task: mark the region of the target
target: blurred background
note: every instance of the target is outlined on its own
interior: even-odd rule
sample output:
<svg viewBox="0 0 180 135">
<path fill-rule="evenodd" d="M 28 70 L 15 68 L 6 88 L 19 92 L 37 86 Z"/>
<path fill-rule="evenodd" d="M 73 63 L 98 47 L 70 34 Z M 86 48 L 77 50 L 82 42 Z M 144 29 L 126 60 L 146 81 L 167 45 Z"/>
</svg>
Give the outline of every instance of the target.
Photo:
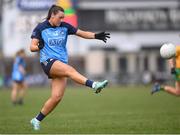
<svg viewBox="0 0 180 135">
<path fill-rule="evenodd" d="M 38 134 L 36 133 L 47 134 L 65 134 L 69 133 L 84 134 L 115 134 L 119 133 L 138 134 L 180 134 L 180 99 L 163 92 L 159 92 L 151 97 L 150 93 L 152 84 L 155 80 L 168 84 L 174 84 L 167 61 L 161 58 L 159 52 L 161 45 L 168 42 L 179 45 L 180 41 L 180 0 L 0 0 L 0 133 L 11 134 Z M 34 132 L 29 124 L 30 119 L 36 115 L 36 114 L 50 95 L 50 83 L 47 77 L 42 70 L 39 60 L 39 54 L 30 52 L 29 47 L 31 41 L 30 37 L 34 27 L 40 22 L 44 21 L 49 8 L 53 4 L 58 4 L 64 8 L 66 17 L 64 21 L 71 23 L 74 26 L 84 30 L 96 32 L 106 31 L 111 33 L 111 38 L 105 43 L 98 40 L 90 40 L 79 38 L 75 36 L 69 36 L 67 46 L 69 54 L 69 64 L 76 68 L 79 72 L 86 76 L 90 79 L 99 81 L 100 80 L 107 79 L 111 82 L 106 89 L 97 95 L 90 89 L 83 87 L 75 87 L 79 85 L 69 80 L 68 87 L 62 102 L 42 123 L 42 131 Z M 26 81 L 29 86 L 27 90 L 27 95 L 25 99 L 25 103 L 22 107 L 18 106 L 13 106 L 10 99 L 11 93 L 10 89 L 12 83 L 11 76 L 13 62 L 16 52 L 21 48 L 25 49 L 27 55 L 26 59 L 27 67 L 27 76 Z"/>
<path fill-rule="evenodd" d="M 160 57 L 159 50 L 160 47 L 163 43 L 170 42 L 178 46 L 180 39 L 180 0 L 101 0 L 0 0 L 0 87 L 7 87 L 11 85 L 11 75 L 13 60 L 17 51 L 22 48 L 26 50 L 27 56 L 26 60 L 27 64 L 27 83 L 30 85 L 45 85 L 49 83 L 48 79 L 44 74 L 39 63 L 38 53 L 31 53 L 29 50 L 31 32 L 38 23 L 43 21 L 47 14 L 48 8 L 53 4 L 61 5 L 65 10 L 66 17 L 65 20 L 78 28 L 95 32 L 106 31 L 111 33 L 111 37 L 105 45 L 102 41 L 81 39 L 74 36 L 69 36 L 68 44 L 67 45 L 70 58 L 69 59 L 69 64 L 76 68 L 81 73 L 95 80 L 106 79 L 110 80 L 111 84 L 117 85 L 136 84 L 148 84 L 155 80 L 164 81 L 162 82 L 169 81 L 171 78 L 167 62 Z M 73 84 L 69 80 L 69 84 Z"/>
</svg>

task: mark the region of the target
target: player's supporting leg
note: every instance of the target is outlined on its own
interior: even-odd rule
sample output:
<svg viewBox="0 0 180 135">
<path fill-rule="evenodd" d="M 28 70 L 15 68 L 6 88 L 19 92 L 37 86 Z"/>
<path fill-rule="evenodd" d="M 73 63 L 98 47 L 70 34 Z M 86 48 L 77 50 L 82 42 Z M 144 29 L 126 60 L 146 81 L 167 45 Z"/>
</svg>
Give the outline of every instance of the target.
<svg viewBox="0 0 180 135">
<path fill-rule="evenodd" d="M 173 95 L 180 96 L 180 81 L 176 81 L 175 83 L 175 87 L 168 86 L 164 86 L 164 91 L 165 91 Z"/>
<path fill-rule="evenodd" d="M 52 79 L 51 86 L 52 87 L 51 90 L 51 96 L 45 103 L 42 109 L 41 110 L 41 111 L 36 117 L 31 120 L 31 124 L 33 125 L 34 130 L 39 130 L 40 128 L 40 122 L 54 109 L 61 100 L 64 94 L 65 89 L 66 85 L 66 80 L 68 80 L 64 77 L 60 77 L 62 78 L 58 78 Z"/>
<path fill-rule="evenodd" d="M 17 101 L 17 97 L 18 85 L 16 82 L 13 82 L 11 96 L 11 103 L 12 101 L 13 105 L 16 105 Z"/>
<path fill-rule="evenodd" d="M 108 82 L 109 81 L 105 80 L 101 82 L 95 82 L 91 80 L 88 79 L 82 75 L 78 72 L 72 67 L 59 61 L 55 61 L 52 66 L 50 71 L 50 75 L 54 77 L 62 77 L 62 76 L 71 78 L 71 79 L 80 84 L 85 85 L 89 87 L 94 89 L 96 93 L 99 93 L 103 88 L 107 86 Z"/>
</svg>

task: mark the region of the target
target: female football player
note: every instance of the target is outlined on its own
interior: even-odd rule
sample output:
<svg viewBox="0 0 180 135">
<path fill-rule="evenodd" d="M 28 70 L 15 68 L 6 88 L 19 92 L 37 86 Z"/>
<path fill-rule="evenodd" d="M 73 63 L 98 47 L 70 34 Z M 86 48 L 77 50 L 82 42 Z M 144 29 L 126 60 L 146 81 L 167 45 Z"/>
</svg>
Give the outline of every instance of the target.
<svg viewBox="0 0 180 135">
<path fill-rule="evenodd" d="M 24 59 L 25 57 L 25 51 L 22 49 L 20 50 L 16 53 L 16 57 L 14 61 L 12 75 L 13 84 L 12 89 L 11 96 L 11 100 L 14 105 L 18 104 L 22 105 L 23 104 L 23 100 L 25 92 L 27 85 L 26 85 L 24 80 L 25 78 L 26 69 L 25 71 L 26 64 Z"/>
<path fill-rule="evenodd" d="M 152 94 L 161 90 L 165 91 L 173 95 L 180 96 L 180 46 L 176 46 L 176 56 L 173 58 L 169 60 L 168 59 L 171 70 L 171 73 L 173 76 L 175 80 L 175 87 L 163 85 L 161 85 L 157 83 L 154 84 L 153 88 L 151 94 L 152 92 Z"/>
<path fill-rule="evenodd" d="M 32 38 L 30 49 L 33 52 L 40 51 L 40 62 L 43 69 L 45 73 L 48 77 L 52 79 L 51 84 L 51 95 L 42 108 L 40 112 L 36 117 L 31 120 L 31 123 L 35 131 L 40 129 L 40 123 L 57 105 L 61 101 L 65 91 L 67 78 L 71 78 L 73 80 L 77 83 L 88 86 L 93 89 L 95 93 L 99 93 L 108 83 L 107 79 L 101 82 L 95 82 L 88 79 L 79 73 L 72 67 L 68 63 L 68 56 L 66 46 L 68 35 L 73 35 L 73 34 L 86 39 L 98 39 L 106 42 L 108 37 L 109 39 L 111 34 L 104 32 L 96 33 L 80 30 L 65 22 L 63 22 L 64 16 L 64 10 L 61 6 L 52 5 L 48 12 L 47 19 L 43 22 L 37 25 L 33 31 L 31 38 Z"/>
</svg>

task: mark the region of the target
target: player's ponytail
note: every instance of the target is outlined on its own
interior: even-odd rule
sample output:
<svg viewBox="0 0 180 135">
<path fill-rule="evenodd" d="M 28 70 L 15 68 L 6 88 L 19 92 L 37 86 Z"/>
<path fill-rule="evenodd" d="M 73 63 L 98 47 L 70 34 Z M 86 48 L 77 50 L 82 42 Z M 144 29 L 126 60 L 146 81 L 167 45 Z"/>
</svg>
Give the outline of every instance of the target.
<svg viewBox="0 0 180 135">
<path fill-rule="evenodd" d="M 60 11 L 64 12 L 64 9 L 61 7 L 56 5 L 52 5 L 49 10 L 48 13 L 47 18 L 46 16 L 46 20 L 49 20 L 51 17 L 52 13 L 55 14 L 57 14 L 58 11 Z"/>
</svg>

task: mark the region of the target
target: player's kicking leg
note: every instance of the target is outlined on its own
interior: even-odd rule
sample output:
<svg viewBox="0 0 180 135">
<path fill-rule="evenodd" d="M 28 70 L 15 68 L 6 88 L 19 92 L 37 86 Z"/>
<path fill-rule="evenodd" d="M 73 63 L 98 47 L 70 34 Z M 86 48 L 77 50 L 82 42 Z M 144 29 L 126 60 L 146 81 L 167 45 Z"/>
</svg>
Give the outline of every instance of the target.
<svg viewBox="0 0 180 135">
<path fill-rule="evenodd" d="M 97 93 L 101 92 L 101 90 L 107 86 L 108 82 L 107 80 L 102 81 L 100 82 L 96 82 L 88 79 L 84 76 L 82 75 L 78 72 L 72 67 L 59 61 L 55 61 L 52 66 L 50 72 L 51 76 L 59 77 L 64 76 L 70 78 L 76 82 L 76 83 L 84 85 L 93 89 L 94 91 L 95 89 L 95 93 Z M 62 68 L 59 68 L 60 67 Z"/>
</svg>

